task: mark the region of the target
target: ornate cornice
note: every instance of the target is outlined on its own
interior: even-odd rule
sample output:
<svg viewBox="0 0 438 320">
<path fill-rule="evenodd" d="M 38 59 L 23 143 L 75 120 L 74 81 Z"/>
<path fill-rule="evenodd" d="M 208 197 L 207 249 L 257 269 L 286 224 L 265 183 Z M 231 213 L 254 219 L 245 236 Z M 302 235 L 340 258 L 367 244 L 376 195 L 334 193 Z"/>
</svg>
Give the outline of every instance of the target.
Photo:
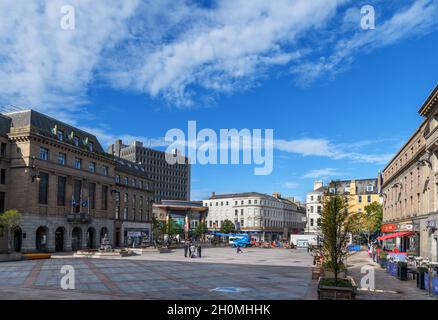
<svg viewBox="0 0 438 320">
<path fill-rule="evenodd" d="M 429 96 L 421 108 L 420 107 L 419 114 L 422 116 L 427 118 L 430 117 L 436 106 L 438 106 L 438 84 Z"/>
</svg>

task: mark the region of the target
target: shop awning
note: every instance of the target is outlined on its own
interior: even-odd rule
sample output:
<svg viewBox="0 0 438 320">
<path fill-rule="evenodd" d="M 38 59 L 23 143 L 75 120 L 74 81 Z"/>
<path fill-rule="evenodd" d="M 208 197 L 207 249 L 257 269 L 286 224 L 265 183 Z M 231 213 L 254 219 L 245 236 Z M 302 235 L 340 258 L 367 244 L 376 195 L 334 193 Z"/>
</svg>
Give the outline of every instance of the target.
<svg viewBox="0 0 438 320">
<path fill-rule="evenodd" d="M 379 240 L 381 241 L 396 238 L 401 237 L 414 235 L 416 233 L 414 232 L 396 232 L 398 233 L 393 233 L 388 235 L 377 238 L 377 240 Z"/>
</svg>

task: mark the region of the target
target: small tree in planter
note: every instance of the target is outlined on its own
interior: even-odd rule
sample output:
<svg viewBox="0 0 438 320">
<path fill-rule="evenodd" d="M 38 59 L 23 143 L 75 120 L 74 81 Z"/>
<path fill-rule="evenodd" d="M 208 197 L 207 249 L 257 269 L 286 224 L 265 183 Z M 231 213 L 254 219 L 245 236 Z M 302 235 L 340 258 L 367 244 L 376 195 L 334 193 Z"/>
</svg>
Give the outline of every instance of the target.
<svg viewBox="0 0 438 320">
<path fill-rule="evenodd" d="M 9 210 L 5 212 L 0 214 L 0 229 L 6 230 L 8 242 L 7 243 L 7 253 L 11 253 L 12 244 L 11 246 L 12 234 L 12 228 L 20 223 L 21 219 L 21 214 L 17 212 L 19 211 L 13 210 Z"/>
<path fill-rule="evenodd" d="M 349 210 L 348 200 L 345 196 L 335 195 L 326 195 L 324 203 L 324 208 L 321 221 L 321 231 L 323 238 L 323 246 L 325 265 L 333 274 L 333 278 L 321 278 L 319 285 L 320 298 L 337 299 L 343 295 L 348 299 L 354 295 L 354 281 L 351 279 L 340 278 L 340 273 L 345 270 L 345 266 L 344 262 L 348 252 L 347 246 L 350 234 L 353 229 L 356 219 L 349 215 L 348 208 Z"/>
</svg>

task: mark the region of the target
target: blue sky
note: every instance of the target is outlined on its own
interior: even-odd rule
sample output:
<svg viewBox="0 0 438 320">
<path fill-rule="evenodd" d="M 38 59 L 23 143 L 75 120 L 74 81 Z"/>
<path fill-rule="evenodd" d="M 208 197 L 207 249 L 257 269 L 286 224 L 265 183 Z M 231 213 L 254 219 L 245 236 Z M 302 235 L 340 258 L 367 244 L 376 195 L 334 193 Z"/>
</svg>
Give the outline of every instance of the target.
<svg viewBox="0 0 438 320">
<path fill-rule="evenodd" d="M 255 191 L 269 193 L 280 191 L 283 195 L 303 198 L 315 179 L 373 178 L 421 122 L 417 111 L 437 83 L 438 60 L 436 56 L 438 2 L 429 0 L 373 1 L 328 0 L 228 1 L 70 1 L 75 11 L 75 30 L 64 30 L 58 26 L 64 1 L 6 1 L 0 3 L 0 43 L 4 49 L 0 55 L 0 105 L 34 108 L 96 133 L 104 146 L 119 136 L 126 142 L 138 139 L 164 150 L 163 138 L 168 129 L 177 128 L 187 132 L 187 121 L 196 120 L 199 129 L 274 129 L 274 171 L 269 176 L 255 176 L 251 165 L 194 165 L 192 169 L 192 194 L 194 199 L 205 198 L 212 193 Z M 366 4 L 375 7 L 376 23 L 374 31 L 360 29 L 361 7 Z"/>
</svg>

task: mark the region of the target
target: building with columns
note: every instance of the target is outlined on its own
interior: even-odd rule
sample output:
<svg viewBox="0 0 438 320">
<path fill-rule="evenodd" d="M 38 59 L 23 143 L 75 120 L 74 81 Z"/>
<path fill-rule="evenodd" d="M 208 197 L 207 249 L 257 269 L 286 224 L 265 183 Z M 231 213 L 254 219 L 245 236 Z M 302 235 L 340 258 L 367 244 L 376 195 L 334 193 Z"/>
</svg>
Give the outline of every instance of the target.
<svg viewBox="0 0 438 320">
<path fill-rule="evenodd" d="M 273 196 L 255 192 L 242 193 L 217 195 L 214 192 L 209 199 L 203 201 L 204 205 L 210 209 L 207 218 L 207 226 L 210 231 L 219 231 L 224 221 L 228 220 L 232 221 L 239 230 L 250 234 L 259 241 L 287 240 L 290 234 L 299 234 L 303 232 L 305 225 L 306 209 L 300 204 L 295 202 L 291 199 L 282 198 L 280 193 L 274 193 Z"/>
<path fill-rule="evenodd" d="M 438 234 L 437 229 L 438 213 L 438 85 L 429 96 L 420 109 L 419 113 L 423 120 L 417 129 L 384 169 L 383 173 L 384 223 L 382 231 L 386 233 L 390 232 L 405 231 L 407 236 L 396 238 L 394 244 L 397 249 L 419 255 L 436 262 L 438 258 Z"/>
<path fill-rule="evenodd" d="M 0 232 L 0 244 L 5 248 L 9 242 L 11 248 L 19 252 L 44 252 L 67 251 L 89 248 L 97 248 L 106 233 L 112 244 L 120 244 L 123 225 L 134 222 L 146 228 L 150 217 L 152 196 L 151 181 L 140 166 L 132 163 L 120 164 L 115 157 L 106 153 L 95 136 L 89 133 L 33 110 L 25 110 L 0 115 L 0 141 L 1 145 L 0 164 L 0 214 L 7 210 L 17 210 L 22 216 L 21 222 L 13 228 L 12 239 L 6 239 L 7 235 L 4 231 Z M 143 198 L 143 202 L 130 203 L 128 216 L 121 216 L 116 210 L 116 195 L 122 192 L 123 187 L 116 180 L 116 176 L 129 176 L 130 196 L 136 194 L 137 199 Z M 132 186 L 133 178 L 138 185 Z M 117 234 L 117 225 L 121 228 Z"/>
</svg>

